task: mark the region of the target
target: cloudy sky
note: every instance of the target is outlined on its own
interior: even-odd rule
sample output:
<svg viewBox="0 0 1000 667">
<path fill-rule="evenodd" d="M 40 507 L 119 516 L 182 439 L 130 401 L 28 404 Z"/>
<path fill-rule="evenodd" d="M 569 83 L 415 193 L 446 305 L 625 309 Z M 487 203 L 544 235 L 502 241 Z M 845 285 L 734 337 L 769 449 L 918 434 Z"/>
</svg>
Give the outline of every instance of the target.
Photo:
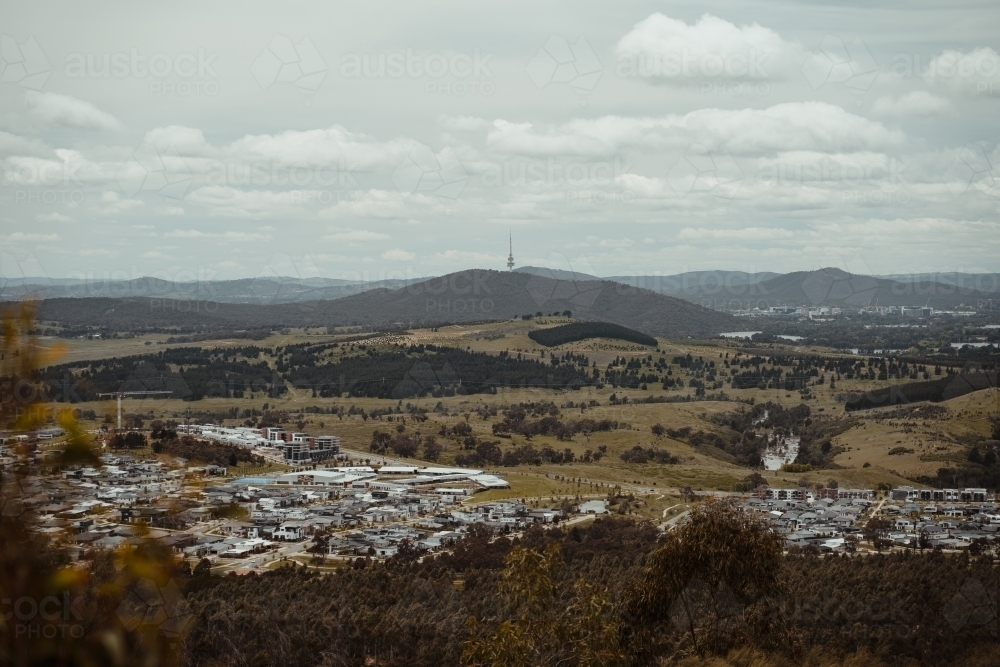
<svg viewBox="0 0 1000 667">
<path fill-rule="evenodd" d="M 1000 270 L 1000 6 L 995 2 L 849 4 L 584 2 L 424 3 L 242 2 L 146 4 L 130 3 L 5 3 L 0 11 L 0 274 L 7 276 L 221 279 L 274 275 L 339 278 L 417 277 L 473 267 L 504 269 L 510 232 L 516 262 L 609 275 L 712 269 L 787 271 L 832 266 L 867 273 Z"/>
</svg>

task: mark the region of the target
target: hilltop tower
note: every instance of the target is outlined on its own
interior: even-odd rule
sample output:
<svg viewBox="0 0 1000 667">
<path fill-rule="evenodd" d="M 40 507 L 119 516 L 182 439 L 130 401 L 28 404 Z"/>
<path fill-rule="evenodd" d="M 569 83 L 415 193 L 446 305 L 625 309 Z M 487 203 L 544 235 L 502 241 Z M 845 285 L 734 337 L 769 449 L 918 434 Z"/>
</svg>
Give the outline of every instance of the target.
<svg viewBox="0 0 1000 667">
<path fill-rule="evenodd" d="M 514 267 L 514 260 L 512 252 L 512 234 L 509 239 L 509 255 L 507 263 L 507 267 L 509 271 L 512 271 Z"/>
</svg>

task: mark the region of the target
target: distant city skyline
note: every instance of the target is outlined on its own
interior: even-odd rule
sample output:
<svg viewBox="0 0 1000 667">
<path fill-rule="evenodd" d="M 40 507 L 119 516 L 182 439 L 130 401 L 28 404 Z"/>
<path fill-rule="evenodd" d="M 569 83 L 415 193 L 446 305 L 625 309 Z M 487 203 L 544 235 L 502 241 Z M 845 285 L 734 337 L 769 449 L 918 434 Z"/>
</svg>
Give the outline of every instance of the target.
<svg viewBox="0 0 1000 667">
<path fill-rule="evenodd" d="M 58 22 L 49 3 L 9 4 L 0 9 L 0 277 L 160 277 L 180 281 L 286 276 L 350 279 L 418 278 L 471 268 L 510 270 L 513 237 L 519 240 L 518 264 L 600 275 L 671 275 L 695 270 L 792 271 L 834 267 L 871 276 L 942 271 L 1000 271 L 1000 152 L 995 118 L 1000 107 L 1000 7 L 986 1 L 946 7 L 917 4 L 895 9 L 839 4 L 756 3 L 508 4 L 494 7 L 397 6 L 389 17 L 378 6 L 301 3 L 294 10 L 258 2 L 207 5 L 181 2 L 169 7 L 60 5 Z"/>
</svg>

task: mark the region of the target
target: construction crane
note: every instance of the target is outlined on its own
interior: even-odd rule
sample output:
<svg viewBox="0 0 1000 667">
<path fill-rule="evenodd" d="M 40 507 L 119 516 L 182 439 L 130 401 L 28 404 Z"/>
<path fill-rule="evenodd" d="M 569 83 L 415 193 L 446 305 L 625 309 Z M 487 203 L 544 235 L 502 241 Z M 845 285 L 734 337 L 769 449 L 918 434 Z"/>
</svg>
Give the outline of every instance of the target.
<svg viewBox="0 0 1000 667">
<path fill-rule="evenodd" d="M 130 391 L 124 392 L 102 393 L 98 396 L 114 396 L 117 400 L 117 427 L 118 431 L 122 431 L 122 398 L 125 396 L 144 395 L 167 394 L 171 394 L 174 392 L 162 390 L 164 391 Z"/>
</svg>

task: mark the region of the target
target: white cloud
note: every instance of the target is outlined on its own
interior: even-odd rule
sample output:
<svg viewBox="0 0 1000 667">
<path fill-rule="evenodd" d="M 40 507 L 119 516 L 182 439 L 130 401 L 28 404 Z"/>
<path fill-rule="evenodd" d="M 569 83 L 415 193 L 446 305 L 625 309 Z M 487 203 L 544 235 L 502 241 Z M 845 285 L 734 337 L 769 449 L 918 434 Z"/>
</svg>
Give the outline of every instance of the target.
<svg viewBox="0 0 1000 667">
<path fill-rule="evenodd" d="M 616 72 L 619 77 L 635 77 L 656 81 L 684 84 L 694 80 L 725 80 L 748 79 L 765 80 L 785 77 L 800 67 L 806 54 L 800 44 L 784 40 L 777 32 L 756 24 L 739 26 L 706 13 L 692 25 L 659 13 L 655 13 L 634 26 L 616 45 Z"/>
<path fill-rule="evenodd" d="M 231 260 L 225 260 L 217 264 L 218 267 L 225 269 L 242 268 L 241 264 L 235 261 Z"/>
<path fill-rule="evenodd" d="M 940 87 L 957 94 L 970 95 L 995 95 L 1000 82 L 1000 56 L 991 47 L 973 49 L 967 53 L 957 50 L 945 50 L 931 59 L 927 68 L 922 74 L 924 81 L 930 85 Z"/>
<path fill-rule="evenodd" d="M 418 212 L 441 212 L 444 207 L 438 198 L 420 194 L 404 193 L 374 189 L 369 190 L 350 200 L 341 200 L 335 205 L 322 210 L 319 215 L 326 218 L 340 218 L 344 217 L 390 219 L 408 219 Z"/>
<path fill-rule="evenodd" d="M 329 59 L 368 43 L 369 67 L 359 77 L 327 76 L 312 96 L 278 85 L 262 90 L 253 76 L 115 75 L 55 76 L 28 102 L 17 81 L 0 84 L 0 129 L 0 236 L 0 253 L 32 251 L 63 274 L 128 270 L 132 263 L 177 271 L 208 267 L 229 278 L 254 276 L 272 254 L 311 252 L 318 275 L 415 266 L 437 273 L 473 266 L 504 268 L 508 228 L 512 228 L 518 265 L 553 254 L 585 252 L 600 274 L 705 268 L 791 270 L 816 266 L 831 254 L 861 251 L 874 270 L 997 269 L 1000 235 L 995 226 L 960 221 L 995 221 L 1000 203 L 1000 162 L 994 117 L 1000 94 L 995 40 L 984 14 L 966 6 L 949 9 L 953 21 L 940 21 L 941 10 L 919 6 L 872 11 L 856 3 L 812 16 L 784 2 L 735 10 L 659 6 L 631 11 L 623 22 L 583 4 L 571 25 L 547 25 L 544 5 L 495 14 L 490 27 L 500 38 L 470 42 L 443 8 L 414 8 L 391 46 L 379 33 L 378 7 L 353 6 L 366 20 L 338 21 L 334 10 L 316 4 L 314 22 L 333 31 L 315 45 Z M 379 63 L 410 42 L 421 65 L 480 49 L 491 69 L 483 76 L 456 73 L 378 76 Z M 538 53 L 554 57 L 560 74 L 582 67 L 572 49 L 592 44 L 599 67 L 593 88 L 538 84 Z M 95 68 L 112 49 L 93 26 L 94 14 L 71 2 L 58 17 L 80 27 L 69 49 L 95 55 Z M 177 13 L 158 16 L 137 48 L 145 55 L 185 56 L 158 37 L 185 28 Z M 228 14 L 217 12 L 214 32 L 228 36 L 204 54 L 229 63 L 242 34 L 224 33 Z M 282 23 L 279 10 L 252 14 L 246 35 Z M 430 55 L 421 52 L 423 19 L 445 26 Z M 47 10 L 28 3 L 25 23 L 44 25 Z M 616 69 L 632 57 L 643 86 Z M 109 128 L 125 125 L 125 131 L 82 132 L 71 127 Z M 306 274 L 297 258 L 284 275 Z M 551 29 L 568 52 L 552 51 Z M 130 14 L 125 29 L 134 34 L 140 18 Z M 414 259 L 382 259 L 395 249 Z M 442 198 L 438 181 L 455 186 Z M 250 59 L 264 46 L 248 44 Z M 527 24 L 544 26 L 525 37 Z"/>
<path fill-rule="evenodd" d="M 197 157 L 209 157 L 215 155 L 217 151 L 207 142 L 202 131 L 194 128 L 172 125 L 152 129 L 145 134 L 144 142 L 152 146 L 162 153 L 170 153 L 174 151 L 179 155 Z"/>
<path fill-rule="evenodd" d="M 40 214 L 35 217 L 36 221 L 41 222 L 71 222 L 75 219 L 57 212 L 53 212 L 48 214 Z"/>
<path fill-rule="evenodd" d="M 392 237 L 387 234 L 365 230 L 354 230 L 352 231 L 339 231 L 323 236 L 320 240 L 328 241 L 366 242 L 388 240 Z"/>
<path fill-rule="evenodd" d="M 343 127 L 335 125 L 329 128 L 300 131 L 290 130 L 275 134 L 247 135 L 229 145 L 226 149 L 229 153 L 247 160 L 268 160 L 287 165 L 295 164 L 316 165 L 336 165 L 348 170 L 366 171 L 391 169 L 399 164 L 416 143 L 410 140 L 399 140 L 380 142 L 363 134 L 351 132 Z"/>
<path fill-rule="evenodd" d="M 109 190 L 102 192 L 100 199 L 101 205 L 98 210 L 105 215 L 113 215 L 119 213 L 137 209 L 143 209 L 146 203 L 139 199 L 123 198 L 118 192 Z"/>
<path fill-rule="evenodd" d="M 3 181 L 7 184 L 67 188 L 79 188 L 87 186 L 104 184 L 113 180 L 118 164 L 109 162 L 95 162 L 85 157 L 80 151 L 62 148 L 51 150 L 51 156 L 41 157 L 33 155 L 11 155 L 3 160 Z"/>
<path fill-rule="evenodd" d="M 414 260 L 416 256 L 412 253 L 399 249 L 391 249 L 382 253 L 381 257 L 386 260 L 393 261 L 410 261 Z"/>
<path fill-rule="evenodd" d="M 52 148 L 40 140 L 21 136 L 0 130 L 0 154 L 7 155 L 29 156 L 40 157 L 50 157 L 54 154 Z"/>
<path fill-rule="evenodd" d="M 924 91 L 913 91 L 897 98 L 888 95 L 881 97 L 874 102 L 872 109 L 873 114 L 886 117 L 900 119 L 911 117 L 921 117 L 950 114 L 956 110 L 949 99 Z"/>
<path fill-rule="evenodd" d="M 501 263 L 506 261 L 507 254 L 493 254 L 482 252 L 450 249 L 448 250 L 436 252 L 426 258 L 426 263 L 431 264 L 440 263 L 446 266 L 458 263 L 463 266 L 488 266 L 494 263 Z"/>
<path fill-rule="evenodd" d="M 751 227 L 739 229 L 715 229 L 684 227 L 678 234 L 678 239 L 685 241 L 702 241 L 706 240 L 719 241 L 762 241 L 784 239 L 788 239 L 794 236 L 793 232 L 787 229 L 779 228 L 769 228 Z"/>
<path fill-rule="evenodd" d="M 318 191 L 290 190 L 286 191 L 264 190 L 247 190 L 223 186 L 208 186 L 196 189 L 184 200 L 193 204 L 205 206 L 212 216 L 255 218 L 253 219 L 280 217 L 290 215 L 300 216 L 305 213 L 304 204 L 311 201 L 321 201 L 322 193 Z"/>
<path fill-rule="evenodd" d="M 453 131 L 470 131 L 486 129 L 491 125 L 490 121 L 483 118 L 471 116 L 457 116 L 441 115 L 438 120 L 439 124 L 444 128 Z"/>
<path fill-rule="evenodd" d="M 151 250 L 145 252 L 140 255 L 141 258 L 148 259 L 174 259 L 174 257 L 156 250 Z"/>
<path fill-rule="evenodd" d="M 222 239 L 235 241 L 266 240 L 271 240 L 273 235 L 250 232 L 239 232 L 235 231 L 217 232 L 206 232 L 199 230 L 189 229 L 187 230 L 173 230 L 164 234 L 164 236 L 169 238 L 192 239 Z"/>
<path fill-rule="evenodd" d="M 83 256 L 98 257 L 112 257 L 117 256 L 119 252 L 110 250 L 105 248 L 86 248 L 77 251 L 78 254 Z"/>
<path fill-rule="evenodd" d="M 33 233 L 15 232 L 7 235 L 0 236 L 4 241 L 12 243 L 25 242 L 48 242 L 59 241 L 59 234 L 43 234 Z"/>
<path fill-rule="evenodd" d="M 497 152 L 534 156 L 562 155 L 611 156 L 628 149 L 659 150 L 666 148 L 685 148 L 695 143 L 710 150 L 724 149 L 735 154 L 764 154 L 792 150 L 814 150 L 828 152 L 843 152 L 903 147 L 907 138 L 903 132 L 886 128 L 883 124 L 848 112 L 840 107 L 822 102 L 794 102 L 778 104 L 761 110 L 748 108 L 737 110 L 706 108 L 679 115 L 673 114 L 661 117 L 637 117 L 607 116 L 596 119 L 575 119 L 561 125 L 539 130 L 530 123 L 513 123 L 498 119 L 487 137 L 487 144 Z"/>
<path fill-rule="evenodd" d="M 117 130 L 122 129 L 121 123 L 111 115 L 102 111 L 90 103 L 67 95 L 50 92 L 25 91 L 25 101 L 34 116 L 49 125 L 88 130 Z"/>
</svg>

